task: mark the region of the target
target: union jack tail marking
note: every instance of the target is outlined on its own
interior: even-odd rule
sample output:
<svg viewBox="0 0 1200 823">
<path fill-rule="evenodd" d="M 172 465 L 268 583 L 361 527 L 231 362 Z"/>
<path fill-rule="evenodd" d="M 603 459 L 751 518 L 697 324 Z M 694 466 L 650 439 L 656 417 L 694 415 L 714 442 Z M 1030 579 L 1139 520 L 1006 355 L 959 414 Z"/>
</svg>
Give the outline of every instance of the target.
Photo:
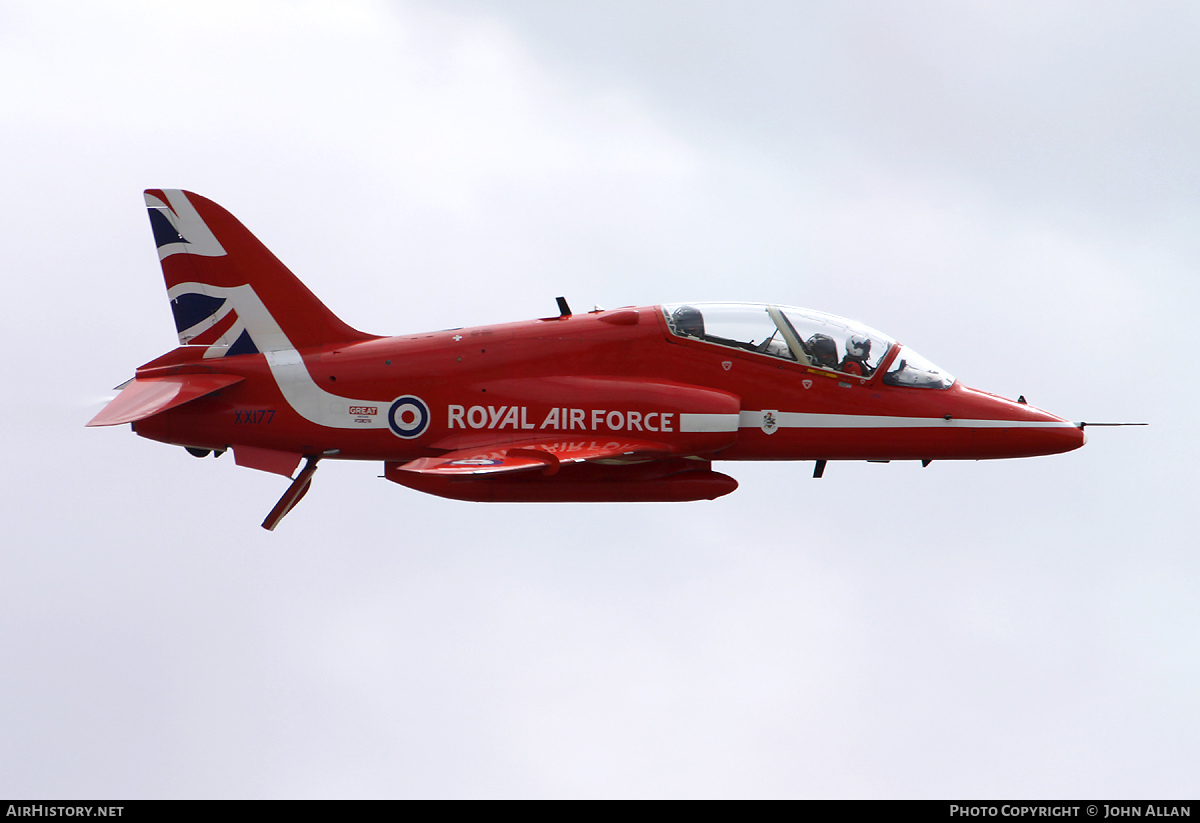
<svg viewBox="0 0 1200 823">
<path fill-rule="evenodd" d="M 145 191 L 145 200 L 181 346 L 202 347 L 205 358 L 280 351 L 376 339 L 346 325 L 292 274 L 266 247 L 229 212 L 204 197 L 183 190 L 153 189 Z"/>
</svg>

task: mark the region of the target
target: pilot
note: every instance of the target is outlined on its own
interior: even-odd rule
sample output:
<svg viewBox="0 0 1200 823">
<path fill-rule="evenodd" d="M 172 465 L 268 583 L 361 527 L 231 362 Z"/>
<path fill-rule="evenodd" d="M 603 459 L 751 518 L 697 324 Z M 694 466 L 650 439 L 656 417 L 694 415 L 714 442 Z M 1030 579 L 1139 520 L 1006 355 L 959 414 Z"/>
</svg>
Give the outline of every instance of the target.
<svg viewBox="0 0 1200 823">
<path fill-rule="evenodd" d="M 809 354 L 815 365 L 832 370 L 838 368 L 837 347 L 835 341 L 827 335 L 818 333 L 809 338 L 806 345 Z"/>
<path fill-rule="evenodd" d="M 697 308 L 685 305 L 675 310 L 672 315 L 672 321 L 676 329 L 682 335 L 704 339 L 704 326 L 703 315 Z"/>
<path fill-rule="evenodd" d="M 860 334 L 854 334 L 846 341 L 846 355 L 841 364 L 840 370 L 846 373 L 866 377 L 870 377 L 874 370 L 867 365 L 867 360 L 870 354 L 871 342 L 870 338 Z"/>
</svg>

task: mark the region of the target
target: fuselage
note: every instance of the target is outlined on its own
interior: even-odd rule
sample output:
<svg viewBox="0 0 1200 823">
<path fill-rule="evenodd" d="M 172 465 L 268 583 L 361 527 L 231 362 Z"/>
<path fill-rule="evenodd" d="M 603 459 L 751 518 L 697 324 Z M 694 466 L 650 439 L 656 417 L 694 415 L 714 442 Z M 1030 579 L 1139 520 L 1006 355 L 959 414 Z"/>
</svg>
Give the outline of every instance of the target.
<svg viewBox="0 0 1200 823">
<path fill-rule="evenodd" d="M 195 448 L 220 450 L 239 445 L 341 459 L 405 461 L 453 450 L 548 438 L 651 441 L 668 445 L 673 453 L 720 460 L 933 460 L 1021 457 L 1065 452 L 1084 444 L 1080 427 L 1037 408 L 953 383 L 947 389 L 887 384 L 883 378 L 905 349 L 893 344 L 868 377 L 679 334 L 661 307 L 651 306 L 368 340 L 334 347 L 199 359 L 183 347 L 137 370 L 139 378 L 176 373 L 213 372 L 244 377 L 241 382 L 133 424 L 138 435 Z"/>
</svg>

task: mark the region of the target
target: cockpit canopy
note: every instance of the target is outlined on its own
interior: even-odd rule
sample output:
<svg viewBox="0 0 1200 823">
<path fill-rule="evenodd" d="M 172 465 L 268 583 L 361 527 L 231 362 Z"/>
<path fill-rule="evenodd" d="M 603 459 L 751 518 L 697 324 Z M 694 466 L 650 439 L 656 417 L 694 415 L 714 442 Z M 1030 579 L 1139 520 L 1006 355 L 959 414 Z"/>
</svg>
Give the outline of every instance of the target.
<svg viewBox="0 0 1200 823">
<path fill-rule="evenodd" d="M 671 304 L 662 306 L 669 330 L 675 335 L 800 363 L 807 366 L 868 378 L 876 373 L 896 343 L 886 335 L 854 321 L 813 310 L 774 305 L 704 303 L 700 304 Z M 907 347 L 903 347 L 882 379 L 885 384 L 926 388 L 948 388 L 955 380 Z"/>
</svg>

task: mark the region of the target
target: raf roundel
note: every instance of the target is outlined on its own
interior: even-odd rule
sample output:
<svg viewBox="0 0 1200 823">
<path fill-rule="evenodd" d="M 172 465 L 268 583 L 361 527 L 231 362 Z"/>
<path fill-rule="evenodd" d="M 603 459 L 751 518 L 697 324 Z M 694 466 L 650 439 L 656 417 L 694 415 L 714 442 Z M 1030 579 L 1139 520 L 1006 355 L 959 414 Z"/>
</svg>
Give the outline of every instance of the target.
<svg viewBox="0 0 1200 823">
<path fill-rule="evenodd" d="M 388 411 L 388 424 L 394 434 L 403 439 L 413 439 L 420 436 L 427 429 L 430 419 L 430 413 L 427 405 L 420 398 L 413 396 L 402 396 L 393 401 Z"/>
</svg>

